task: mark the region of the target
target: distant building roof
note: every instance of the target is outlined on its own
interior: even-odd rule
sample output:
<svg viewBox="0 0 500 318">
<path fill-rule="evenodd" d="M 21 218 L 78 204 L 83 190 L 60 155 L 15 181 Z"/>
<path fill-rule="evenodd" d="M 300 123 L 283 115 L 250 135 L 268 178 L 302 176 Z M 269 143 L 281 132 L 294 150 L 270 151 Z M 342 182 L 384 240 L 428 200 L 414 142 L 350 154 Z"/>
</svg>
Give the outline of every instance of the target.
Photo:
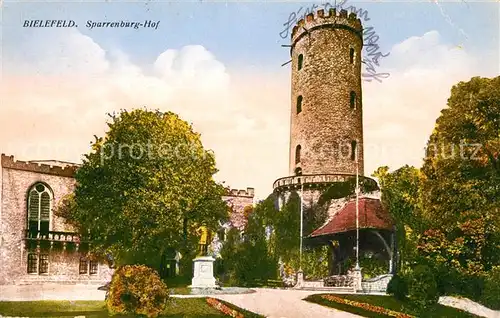
<svg viewBox="0 0 500 318">
<path fill-rule="evenodd" d="M 359 229 L 376 229 L 393 230 L 394 223 L 388 212 L 384 209 L 380 200 L 372 198 L 359 198 Z M 356 230 L 356 200 L 352 200 L 333 215 L 333 217 L 322 226 L 311 233 L 309 237 L 313 237 L 334 234 Z"/>
</svg>

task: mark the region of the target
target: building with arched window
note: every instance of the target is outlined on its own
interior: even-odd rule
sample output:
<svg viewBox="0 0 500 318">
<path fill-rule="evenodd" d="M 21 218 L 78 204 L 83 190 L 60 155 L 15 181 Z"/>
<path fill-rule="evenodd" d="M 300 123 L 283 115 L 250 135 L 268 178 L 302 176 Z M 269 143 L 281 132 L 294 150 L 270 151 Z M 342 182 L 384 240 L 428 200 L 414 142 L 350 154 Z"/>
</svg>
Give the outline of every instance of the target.
<svg viewBox="0 0 500 318">
<path fill-rule="evenodd" d="M 80 165 L 55 161 L 18 161 L 12 156 L 6 156 L 2 154 L 0 158 L 0 217 L 0 285 L 15 284 L 31 284 L 43 282 L 82 283 L 93 283 L 102 285 L 110 281 L 113 270 L 112 261 L 95 259 L 88 252 L 92 243 L 91 239 L 78 233 L 60 217 L 52 212 L 62 198 L 74 191 L 75 185 L 74 175 Z M 227 188 L 227 193 L 222 198 L 231 209 L 230 221 L 221 225 L 221 230 L 216 233 L 204 233 L 200 238 L 200 252 L 217 254 L 216 244 L 224 241 L 224 231 L 231 227 L 235 227 L 241 230 L 245 226 L 246 220 L 244 209 L 253 205 L 254 189 L 239 190 Z M 176 275 L 179 270 L 180 253 L 169 247 L 160 257 L 160 275 L 167 277 Z"/>
<path fill-rule="evenodd" d="M 59 200 L 74 190 L 75 184 L 74 175 L 79 165 L 64 162 L 50 161 L 16 161 L 13 156 L 1 156 L 0 184 L 3 188 L 0 192 L 0 254 L 2 258 L 0 265 L 0 285 L 9 284 L 26 284 L 43 282 L 54 282 L 93 283 L 101 285 L 110 280 L 112 270 L 107 262 L 94 259 L 88 254 L 89 242 L 87 238 L 81 236 L 62 219 L 53 214 L 53 210 Z"/>
</svg>

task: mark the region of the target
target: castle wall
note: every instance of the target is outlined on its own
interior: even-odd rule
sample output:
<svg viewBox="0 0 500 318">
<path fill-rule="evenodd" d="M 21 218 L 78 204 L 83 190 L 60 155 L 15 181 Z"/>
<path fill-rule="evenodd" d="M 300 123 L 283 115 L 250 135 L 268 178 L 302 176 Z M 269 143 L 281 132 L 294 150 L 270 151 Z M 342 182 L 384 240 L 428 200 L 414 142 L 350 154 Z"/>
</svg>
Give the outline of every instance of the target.
<svg viewBox="0 0 500 318">
<path fill-rule="evenodd" d="M 360 20 L 353 16 L 347 16 L 347 12 L 336 13 L 333 9 L 329 14 L 320 10 L 315 16 L 311 14 L 306 17 L 306 21 L 301 20 L 295 28 L 292 37 L 292 70 L 291 119 L 289 170 L 290 175 L 294 174 L 297 167 L 302 168 L 302 174 L 356 173 L 356 163 L 351 158 L 351 141 L 356 140 L 359 151 L 359 173 L 363 176 L 363 137 L 362 114 L 361 67 L 362 37 L 360 33 L 362 29 Z M 301 145 L 300 164 L 295 164 L 296 146 Z M 350 91 L 356 92 L 356 101 L 354 109 L 350 105 Z M 302 110 L 297 114 L 297 98 L 302 95 Z M 354 49 L 354 62 L 350 62 L 350 48 Z M 299 71 L 299 55 L 303 56 L 302 67 Z"/>
<path fill-rule="evenodd" d="M 248 206 L 253 207 L 254 199 L 254 188 L 247 188 L 247 190 L 229 190 L 227 195 L 221 198 L 230 206 L 232 206 L 232 212 L 230 216 L 230 223 L 235 227 L 239 229 L 243 229 L 246 224 L 246 218 L 244 214 L 244 209 Z"/>
<path fill-rule="evenodd" d="M 25 230 L 27 226 L 27 201 L 28 191 L 36 182 L 42 182 L 49 186 L 53 194 L 52 207 L 56 206 L 63 197 L 74 190 L 75 180 L 69 176 L 59 176 L 52 170 L 42 170 L 29 171 L 29 165 L 17 161 L 13 167 L 10 157 L 2 156 L 1 183 L 2 188 L 0 230 L 0 251 L 2 258 L 0 273 L 0 284 L 22 283 L 32 281 L 79 281 L 83 282 L 94 281 L 104 281 L 109 278 L 110 271 L 107 265 L 99 264 L 99 275 L 79 275 L 79 260 L 80 256 L 78 252 L 65 252 L 53 250 L 49 252 L 49 274 L 27 274 L 28 251 L 25 246 Z M 51 210 L 50 223 L 50 231 L 70 232 L 74 230 L 65 223 L 63 219 L 55 216 Z M 17 165 L 27 168 L 22 170 L 15 169 Z"/>
</svg>

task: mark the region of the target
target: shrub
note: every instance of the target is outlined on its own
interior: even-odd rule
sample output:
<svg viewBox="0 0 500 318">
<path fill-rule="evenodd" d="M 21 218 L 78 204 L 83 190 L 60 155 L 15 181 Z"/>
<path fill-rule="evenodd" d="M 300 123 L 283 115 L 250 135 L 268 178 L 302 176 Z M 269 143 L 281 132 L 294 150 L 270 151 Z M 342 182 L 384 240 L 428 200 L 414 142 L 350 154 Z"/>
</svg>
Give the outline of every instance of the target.
<svg viewBox="0 0 500 318">
<path fill-rule="evenodd" d="M 391 279 L 387 287 L 387 293 L 394 296 L 396 299 L 400 300 L 404 300 L 408 294 L 408 286 L 407 282 L 405 278 L 396 274 Z"/>
<path fill-rule="evenodd" d="M 436 281 L 433 273 L 431 268 L 425 265 L 417 265 L 413 270 L 410 277 L 408 289 L 410 296 L 419 309 L 425 309 L 437 303 L 439 296 Z"/>
<path fill-rule="evenodd" d="M 490 271 L 489 271 L 487 279 L 486 279 L 482 296 L 482 302 L 487 306 L 495 310 L 500 310 L 500 266 L 496 266 Z"/>
<path fill-rule="evenodd" d="M 160 278 L 156 271 L 143 265 L 127 265 L 117 269 L 113 275 L 106 303 L 108 310 L 111 314 L 132 314 L 150 317 L 156 317 L 164 311 L 166 307 L 168 298 L 168 290 L 166 285 Z"/>
</svg>

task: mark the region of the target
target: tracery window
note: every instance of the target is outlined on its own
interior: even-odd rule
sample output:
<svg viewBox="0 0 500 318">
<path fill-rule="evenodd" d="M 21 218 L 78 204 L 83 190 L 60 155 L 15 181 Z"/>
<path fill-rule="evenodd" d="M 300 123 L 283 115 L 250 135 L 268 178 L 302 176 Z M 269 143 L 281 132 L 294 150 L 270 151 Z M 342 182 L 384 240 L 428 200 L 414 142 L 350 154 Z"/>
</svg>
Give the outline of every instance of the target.
<svg viewBox="0 0 500 318">
<path fill-rule="evenodd" d="M 28 196 L 28 230 L 33 234 L 39 233 L 44 234 L 48 234 L 50 225 L 50 214 L 52 202 L 52 194 L 48 187 L 41 183 L 36 183 L 30 190 Z"/>
</svg>

